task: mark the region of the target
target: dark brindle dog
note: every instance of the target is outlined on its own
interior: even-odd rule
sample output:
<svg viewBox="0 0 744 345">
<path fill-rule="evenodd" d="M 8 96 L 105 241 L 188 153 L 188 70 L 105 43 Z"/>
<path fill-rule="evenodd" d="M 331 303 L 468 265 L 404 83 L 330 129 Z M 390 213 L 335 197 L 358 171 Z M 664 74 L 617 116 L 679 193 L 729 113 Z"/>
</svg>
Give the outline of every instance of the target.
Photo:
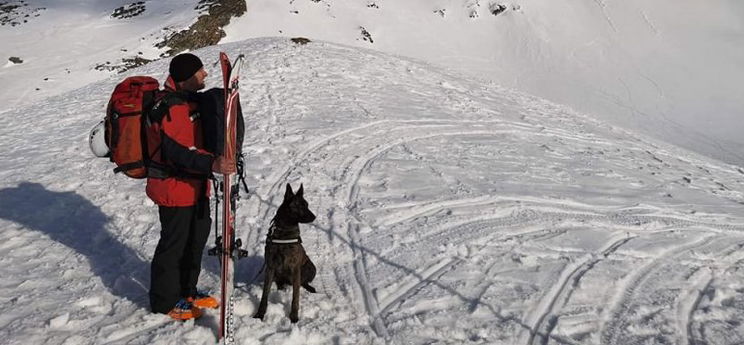
<svg viewBox="0 0 744 345">
<path fill-rule="evenodd" d="M 285 286 L 291 284 L 293 288 L 293 295 L 290 314 L 291 323 L 296 323 L 298 319 L 300 285 L 313 294 L 317 291 L 309 284 L 316 276 L 316 268 L 307 255 L 301 243 L 299 223 L 309 223 L 315 220 L 315 215 L 309 210 L 307 201 L 303 197 L 303 188 L 302 184 L 295 195 L 288 183 L 283 201 L 278 209 L 270 227 L 265 248 L 265 278 L 262 297 L 258 310 L 254 317 L 263 320 L 267 307 L 268 297 L 272 282 L 275 282 L 280 290 Z"/>
</svg>

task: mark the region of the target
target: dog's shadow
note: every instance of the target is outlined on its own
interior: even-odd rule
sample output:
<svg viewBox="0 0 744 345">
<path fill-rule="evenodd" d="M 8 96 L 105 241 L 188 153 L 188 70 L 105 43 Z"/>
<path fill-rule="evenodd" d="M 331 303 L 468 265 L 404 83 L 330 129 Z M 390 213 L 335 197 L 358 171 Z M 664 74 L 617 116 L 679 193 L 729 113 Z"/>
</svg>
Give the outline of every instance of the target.
<svg viewBox="0 0 744 345">
<path fill-rule="evenodd" d="M 29 229 L 37 231 L 85 256 L 93 273 L 100 278 L 107 289 L 115 295 L 127 299 L 144 308 L 150 307 L 146 296 L 149 283 L 149 263 L 143 261 L 135 251 L 123 244 L 108 231 L 107 226 L 110 218 L 88 200 L 74 192 L 56 192 L 48 190 L 42 185 L 37 183 L 23 182 L 16 187 L 0 190 L 0 218 L 20 224 Z"/>
</svg>

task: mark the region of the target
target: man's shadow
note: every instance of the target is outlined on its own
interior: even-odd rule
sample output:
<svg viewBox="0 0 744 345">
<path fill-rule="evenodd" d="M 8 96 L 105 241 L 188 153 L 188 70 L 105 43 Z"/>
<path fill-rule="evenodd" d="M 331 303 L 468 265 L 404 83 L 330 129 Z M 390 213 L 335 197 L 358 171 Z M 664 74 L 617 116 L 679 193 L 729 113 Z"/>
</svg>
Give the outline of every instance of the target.
<svg viewBox="0 0 744 345">
<path fill-rule="evenodd" d="M 85 256 L 94 274 L 98 276 L 111 293 L 129 300 L 141 307 L 149 309 L 148 291 L 149 281 L 149 263 L 141 259 L 137 253 L 117 240 L 107 229 L 110 219 L 97 207 L 83 197 L 73 192 L 53 192 L 36 183 L 24 182 L 15 187 L 0 190 L 0 218 L 21 224 L 29 229 L 41 232 L 58 242 Z"/>
</svg>

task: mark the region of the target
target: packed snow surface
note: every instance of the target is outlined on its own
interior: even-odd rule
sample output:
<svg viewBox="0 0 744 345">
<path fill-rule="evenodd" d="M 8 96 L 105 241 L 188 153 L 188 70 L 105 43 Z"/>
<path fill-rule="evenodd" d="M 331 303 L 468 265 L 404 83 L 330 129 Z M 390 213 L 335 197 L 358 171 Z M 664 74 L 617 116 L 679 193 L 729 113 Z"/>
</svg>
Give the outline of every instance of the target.
<svg viewBox="0 0 744 345">
<path fill-rule="evenodd" d="M 321 42 L 296 45 L 281 37 L 238 42 L 197 51 L 210 73 L 209 86 L 219 86 L 217 51 L 247 55 L 241 82 L 241 101 L 246 120 L 247 179 L 252 191 L 239 202 L 238 230 L 250 254 L 237 265 L 237 344 L 717 344 L 744 343 L 744 170 L 607 125 L 548 101 L 413 60 L 364 49 Z M 87 144 L 87 131 L 101 119 L 109 95 L 121 75 L 4 114 L 0 133 L 0 327 L 1 344 L 214 344 L 219 312 L 210 310 L 200 320 L 181 323 L 148 311 L 149 263 L 160 234 L 156 206 L 144 196 L 144 182 L 112 174 L 112 163 L 92 157 Z M 317 267 L 316 294 L 301 292 L 300 323 L 292 325 L 287 318 L 291 292 L 273 290 L 264 322 L 251 318 L 259 303 L 264 237 L 287 183 L 303 184 L 311 209 L 319 216 L 314 223 L 301 227 L 305 248 Z M 218 262 L 205 255 L 200 287 L 218 292 Z M 132 72 L 164 78 L 168 62 L 164 59 Z"/>
</svg>

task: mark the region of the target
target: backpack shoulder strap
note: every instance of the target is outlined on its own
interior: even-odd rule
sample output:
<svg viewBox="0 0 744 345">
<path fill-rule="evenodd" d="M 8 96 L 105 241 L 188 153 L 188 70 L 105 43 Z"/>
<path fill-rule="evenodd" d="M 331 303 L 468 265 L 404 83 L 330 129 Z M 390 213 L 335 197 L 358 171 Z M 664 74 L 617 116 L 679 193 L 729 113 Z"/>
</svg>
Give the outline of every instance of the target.
<svg viewBox="0 0 744 345">
<path fill-rule="evenodd" d="M 169 110 L 171 106 L 188 102 L 187 95 L 177 91 L 169 91 L 161 91 L 155 95 L 155 100 L 147 115 L 147 118 L 150 124 L 155 123 L 160 123 L 165 116 L 169 116 Z"/>
<path fill-rule="evenodd" d="M 164 95 L 163 96 L 163 101 L 171 105 L 186 103 L 189 99 L 189 95 L 183 92 L 179 91 L 168 91 L 166 90 Z"/>
</svg>

